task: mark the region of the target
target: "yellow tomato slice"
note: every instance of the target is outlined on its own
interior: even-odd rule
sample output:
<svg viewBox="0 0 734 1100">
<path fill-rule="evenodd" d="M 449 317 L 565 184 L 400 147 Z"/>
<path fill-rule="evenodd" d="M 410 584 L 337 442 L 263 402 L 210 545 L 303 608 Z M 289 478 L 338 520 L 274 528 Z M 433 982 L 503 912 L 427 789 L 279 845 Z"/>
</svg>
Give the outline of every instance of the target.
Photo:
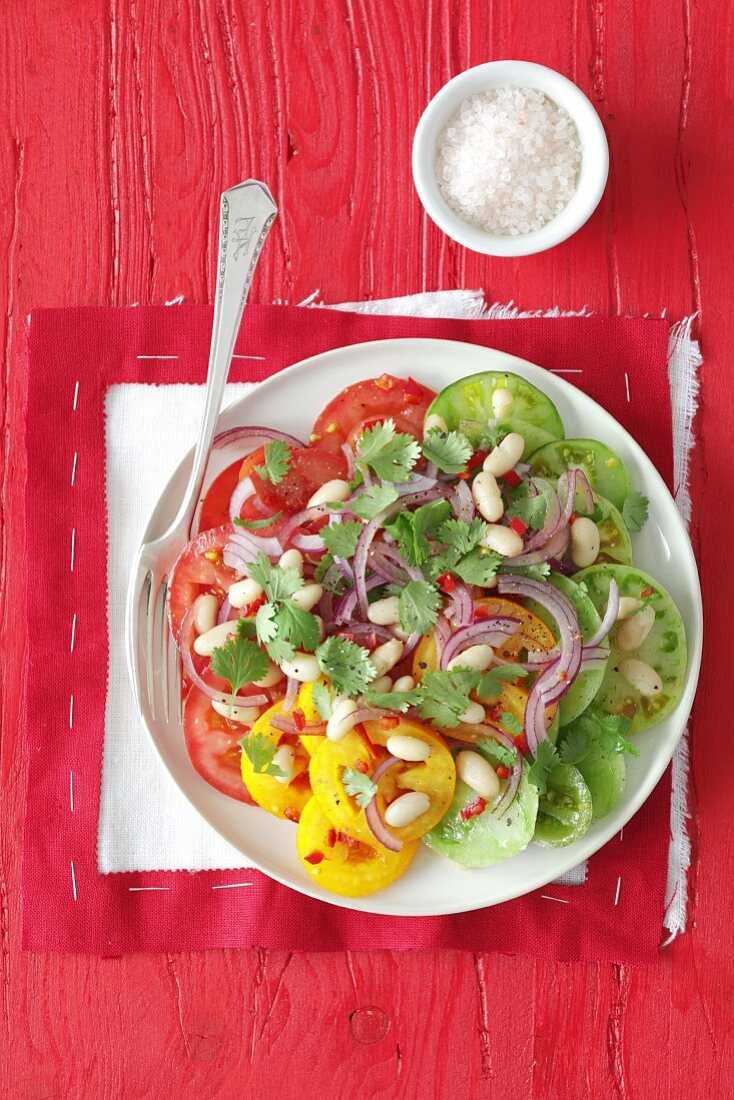
<svg viewBox="0 0 734 1100">
<path fill-rule="evenodd" d="M 241 759 L 242 778 L 256 803 L 270 813 L 278 817 L 298 822 L 300 814 L 311 796 L 307 767 L 309 758 L 300 745 L 295 745 L 295 769 L 293 779 L 286 783 L 282 783 L 274 776 L 255 771 L 247 755 L 243 751 Z M 282 712 L 282 702 L 279 701 L 260 716 L 253 726 L 249 736 L 261 735 L 266 737 L 276 747 L 286 735 L 271 725 L 270 720 L 274 715 Z"/>
<path fill-rule="evenodd" d="M 384 888 L 401 876 L 407 869 L 415 853 L 417 841 L 406 843 L 398 854 L 387 850 L 373 838 L 347 841 L 336 834 L 334 827 L 323 811 L 318 798 L 310 798 L 302 812 L 297 833 L 297 852 L 302 865 L 314 881 L 330 892 L 347 897 L 360 897 Z"/>
<path fill-rule="evenodd" d="M 304 683 L 299 690 L 296 706 L 302 711 L 307 724 L 311 725 L 323 722 L 322 716 L 316 707 L 314 701 L 314 691 L 315 683 Z M 301 735 L 299 740 L 309 757 L 324 743 L 324 736 Z M 328 688 L 330 682 L 323 676 L 318 682 Z"/>
<path fill-rule="evenodd" d="M 376 746 L 384 747 L 389 737 L 396 734 L 414 737 L 430 745 L 431 755 L 423 762 L 402 762 L 390 768 L 378 782 L 378 806 L 383 816 L 387 804 L 409 790 L 424 792 L 431 800 L 430 809 L 407 825 L 391 831 L 401 840 L 410 841 L 420 838 L 442 819 L 453 798 L 456 779 L 454 761 L 442 738 L 428 726 L 401 717 L 396 727 L 384 730 L 379 721 L 367 722 L 364 726 L 369 741 Z M 371 775 L 387 754 L 386 750 L 375 757 L 357 732 L 352 731 L 338 743 L 326 741 L 311 759 L 309 771 L 312 789 L 324 812 L 335 828 L 361 839 L 373 839 L 364 811 L 344 788 L 343 773 L 345 768 L 355 768 Z"/>
</svg>

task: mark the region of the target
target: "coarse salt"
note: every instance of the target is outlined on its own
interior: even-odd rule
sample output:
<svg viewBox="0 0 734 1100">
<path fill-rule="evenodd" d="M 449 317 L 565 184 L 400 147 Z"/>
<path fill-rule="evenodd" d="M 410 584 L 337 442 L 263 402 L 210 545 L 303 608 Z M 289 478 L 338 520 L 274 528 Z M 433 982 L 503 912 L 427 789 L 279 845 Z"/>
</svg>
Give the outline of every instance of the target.
<svg viewBox="0 0 734 1100">
<path fill-rule="evenodd" d="M 576 126 L 567 111 L 553 102 L 541 90 L 505 85 L 465 99 L 451 117 L 438 138 L 435 171 L 440 190 L 448 205 L 465 221 L 490 233 L 515 236 L 540 230 L 566 207 L 576 191 L 582 153 Z"/>
</svg>

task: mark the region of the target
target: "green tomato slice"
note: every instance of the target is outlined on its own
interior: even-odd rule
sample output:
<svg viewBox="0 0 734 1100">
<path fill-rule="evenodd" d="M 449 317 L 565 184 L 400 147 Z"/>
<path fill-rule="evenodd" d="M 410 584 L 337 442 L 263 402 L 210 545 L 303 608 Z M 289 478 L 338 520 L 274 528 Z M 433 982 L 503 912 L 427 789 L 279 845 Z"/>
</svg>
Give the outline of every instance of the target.
<svg viewBox="0 0 734 1100">
<path fill-rule="evenodd" d="M 476 798 L 475 793 L 461 780 L 457 781 L 454 799 L 441 821 L 422 838 L 431 850 L 463 866 L 473 868 L 490 866 L 515 855 L 527 847 L 533 837 L 538 806 L 538 793 L 524 773 L 515 800 L 502 817 L 494 817 L 488 810 L 464 822 L 461 817 L 461 810 Z"/>
<path fill-rule="evenodd" d="M 560 726 L 565 727 L 586 709 L 595 697 L 603 681 L 604 670 L 589 670 L 579 673 L 568 692 L 561 698 L 558 710 Z M 584 642 L 591 638 L 600 625 L 600 616 L 590 597 L 576 581 L 577 573 L 573 580 L 557 573 L 551 573 L 547 580 L 569 598 L 575 609 Z M 547 610 L 533 601 L 529 601 L 529 609 L 549 625 L 557 641 L 559 637 L 557 625 Z M 605 641 L 602 646 L 608 647 Z"/>
<path fill-rule="evenodd" d="M 565 433 L 562 421 L 554 404 L 543 392 L 516 374 L 500 372 L 483 372 L 459 379 L 441 391 L 428 409 L 426 415 L 436 414 L 442 416 L 450 430 L 462 429 L 475 447 L 479 444 L 484 430 L 490 421 L 496 420 L 492 407 L 492 395 L 496 389 L 508 388 L 515 402 L 503 424 L 520 421 L 537 429 L 555 439 L 563 438 Z"/>
<path fill-rule="evenodd" d="M 575 574 L 575 580 L 586 585 L 589 597 L 601 615 L 606 606 L 610 581 L 616 579 L 622 596 L 640 598 L 642 593 L 652 589 L 651 594 L 644 599 L 655 611 L 655 623 L 642 645 L 634 652 L 621 652 L 614 643 L 618 627 L 614 627 L 610 635 L 611 653 L 596 700 L 600 710 L 613 714 L 621 714 L 631 720 L 630 732 L 635 733 L 655 725 L 676 707 L 683 690 L 687 665 L 687 649 L 684 625 L 679 611 L 665 588 L 651 576 L 631 566 L 605 564 L 592 566 Z M 664 689 L 654 696 L 644 696 L 626 681 L 619 668 L 621 661 L 632 656 L 651 666 L 661 678 Z"/>
<path fill-rule="evenodd" d="M 612 563 L 627 565 L 633 565 L 631 537 L 620 512 L 609 500 L 597 495 L 595 501 L 603 516 L 596 522 L 600 535 L 600 549 L 595 564 Z"/>
<path fill-rule="evenodd" d="M 628 471 L 622 460 L 606 445 L 592 439 L 559 439 L 546 444 L 530 456 L 529 460 L 532 474 L 549 478 L 557 478 L 569 468 L 581 468 L 586 475 L 593 490 L 610 501 L 618 509 L 622 509 L 624 501 L 632 489 L 632 482 Z"/>
<path fill-rule="evenodd" d="M 544 847 L 565 847 L 583 835 L 588 829 L 592 819 L 592 799 L 589 789 L 577 767 L 565 764 L 557 764 L 547 775 L 547 792 L 540 797 L 534 837 L 534 842 Z"/>
</svg>

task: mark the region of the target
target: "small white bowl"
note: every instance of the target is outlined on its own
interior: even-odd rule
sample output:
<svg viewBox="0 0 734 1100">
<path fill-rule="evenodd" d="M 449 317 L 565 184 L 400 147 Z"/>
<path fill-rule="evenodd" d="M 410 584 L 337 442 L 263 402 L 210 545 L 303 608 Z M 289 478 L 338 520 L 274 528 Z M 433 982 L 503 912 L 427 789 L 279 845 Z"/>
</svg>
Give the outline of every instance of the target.
<svg viewBox="0 0 734 1100">
<path fill-rule="evenodd" d="M 534 63 L 504 59 L 477 66 L 458 75 L 441 88 L 425 109 L 415 132 L 412 156 L 412 167 L 415 186 L 425 209 L 434 222 L 455 241 L 477 252 L 498 256 L 517 256 L 534 254 L 548 249 L 567 239 L 587 221 L 598 205 L 607 181 L 609 158 L 607 141 L 601 121 L 592 104 L 576 85 L 554 70 Z M 582 147 L 582 161 L 576 191 L 566 207 L 540 230 L 515 236 L 492 234 L 470 224 L 452 210 L 441 194 L 435 174 L 436 145 L 439 135 L 461 102 L 475 94 L 508 84 L 541 90 L 556 104 L 566 109 L 576 126 Z"/>
</svg>

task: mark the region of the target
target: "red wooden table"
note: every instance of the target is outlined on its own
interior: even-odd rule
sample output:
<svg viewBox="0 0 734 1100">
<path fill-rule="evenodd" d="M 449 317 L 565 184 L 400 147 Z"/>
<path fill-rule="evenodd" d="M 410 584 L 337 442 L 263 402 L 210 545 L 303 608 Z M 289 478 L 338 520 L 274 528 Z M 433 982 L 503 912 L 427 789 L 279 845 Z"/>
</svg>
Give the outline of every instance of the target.
<svg viewBox="0 0 734 1100">
<path fill-rule="evenodd" d="M 0 935 L 3 1039 L 0 1093 L 7 1097 L 299 1096 L 563 1098 L 732 1096 L 734 983 L 731 890 L 734 850 L 731 840 L 731 605 L 731 485 L 724 460 L 731 454 L 734 249 L 732 235 L 734 72 L 729 3 L 556 0 L 271 0 L 12 0 L 0 11 L 0 323 L 2 350 L 2 607 L 2 831 L 0 835 Z M 707 599 L 707 655 L 695 714 L 690 929 L 649 968 L 554 964 L 496 955 L 364 953 L 314 956 L 262 951 L 97 959 L 22 954 L 20 947 L 19 861 L 25 776 L 21 700 L 24 649 L 22 624 L 24 322 L 35 305 L 160 303 L 179 294 L 203 302 L 210 294 L 217 195 L 249 174 L 269 182 L 282 209 L 258 272 L 253 300 L 299 300 L 318 287 L 329 301 L 452 287 L 483 287 L 492 300 L 517 299 L 525 308 L 586 305 L 603 312 L 681 316 L 697 310 L 706 363 L 694 476 L 697 547 Z M 541 61 L 566 73 L 590 95 L 605 122 L 613 155 L 610 182 L 598 214 L 573 240 L 544 255 L 513 261 L 478 257 L 449 242 L 427 221 L 411 188 L 411 132 L 426 101 L 448 77 L 470 65 L 502 56 Z"/>
</svg>

